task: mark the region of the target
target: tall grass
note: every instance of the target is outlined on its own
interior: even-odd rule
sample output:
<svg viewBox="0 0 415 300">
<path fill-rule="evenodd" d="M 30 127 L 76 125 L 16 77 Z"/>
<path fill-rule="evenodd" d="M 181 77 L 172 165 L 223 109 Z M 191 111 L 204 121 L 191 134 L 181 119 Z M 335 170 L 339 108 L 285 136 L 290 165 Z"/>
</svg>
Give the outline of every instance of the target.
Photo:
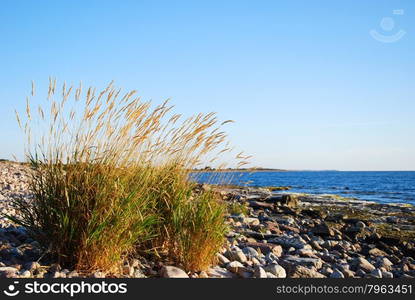
<svg viewBox="0 0 415 300">
<path fill-rule="evenodd" d="M 135 90 L 123 94 L 111 84 L 99 93 L 89 87 L 84 93 L 81 85 L 75 88 L 64 85 L 59 93 L 56 88 L 56 80 L 50 79 L 47 102 L 37 108 L 35 113 L 28 97 L 24 121 L 16 111 L 16 117 L 27 138 L 25 152 L 33 170 L 30 188 L 34 195 L 33 200 L 16 199 L 15 203 L 19 212 L 18 216 L 9 216 L 13 221 L 26 227 L 45 249 L 63 265 L 85 271 L 100 270 L 116 273 L 125 257 L 139 251 L 155 250 L 167 253 L 169 258 L 191 271 L 202 270 L 212 263 L 216 253 L 223 243 L 226 229 L 224 222 L 225 209 L 213 192 L 195 192 L 194 185 L 188 178 L 191 170 L 205 163 L 211 165 L 225 153 L 232 151 L 221 128 L 227 121 L 219 123 L 214 113 L 200 114 L 185 119 L 180 115 L 172 113 L 173 108 L 167 101 L 155 107 L 135 96 Z M 246 164 L 238 153 L 239 166 Z M 54 100 L 60 93 L 60 101 Z M 34 86 L 31 97 L 35 97 Z"/>
</svg>

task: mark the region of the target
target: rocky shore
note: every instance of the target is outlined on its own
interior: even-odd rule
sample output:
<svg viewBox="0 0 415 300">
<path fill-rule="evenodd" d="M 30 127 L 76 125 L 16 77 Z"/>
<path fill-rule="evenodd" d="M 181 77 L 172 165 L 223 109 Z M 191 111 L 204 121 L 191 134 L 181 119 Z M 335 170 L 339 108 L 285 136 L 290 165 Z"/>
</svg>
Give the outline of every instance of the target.
<svg viewBox="0 0 415 300">
<path fill-rule="evenodd" d="M 415 208 L 407 205 L 388 205 L 341 198 L 331 195 L 310 195 L 296 194 L 264 188 L 217 187 L 204 185 L 199 188 L 215 190 L 229 206 L 229 215 L 226 221 L 231 228 L 227 236 L 227 244 L 218 255 L 218 264 L 205 271 L 193 274 L 188 274 L 179 268 L 158 262 L 153 262 L 144 258 L 132 258 L 125 262 L 122 277 L 144 278 L 149 277 L 233 278 L 415 278 Z M 105 277 L 105 273 L 99 272 L 84 275 L 76 270 L 64 269 L 49 259 L 47 253 L 40 248 L 38 243 L 30 238 L 24 228 L 15 225 L 5 218 L 0 216 L 0 277 L 40 278 Z M 0 215 L 17 213 L 10 204 L 12 197 L 25 197 L 30 201 L 31 196 L 28 190 L 29 168 L 21 164 L 9 162 L 0 162 Z"/>
</svg>

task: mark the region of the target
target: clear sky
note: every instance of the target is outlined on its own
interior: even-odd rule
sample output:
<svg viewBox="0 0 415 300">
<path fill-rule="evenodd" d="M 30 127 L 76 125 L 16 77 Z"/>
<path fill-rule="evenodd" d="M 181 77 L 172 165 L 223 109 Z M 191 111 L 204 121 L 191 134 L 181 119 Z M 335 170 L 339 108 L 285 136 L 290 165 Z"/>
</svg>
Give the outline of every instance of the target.
<svg viewBox="0 0 415 300">
<path fill-rule="evenodd" d="M 153 1 L 43 1 L 0 0 L 0 158 L 11 158 L 12 153 L 21 156 L 23 146 L 22 136 L 15 121 L 13 110 L 22 108 L 32 80 L 36 81 L 38 89 L 46 90 L 49 75 L 71 83 L 81 82 L 102 87 L 113 78 L 118 86 L 128 89 L 137 89 L 144 98 L 159 102 L 170 97 L 179 112 L 189 115 L 196 112 L 216 111 L 222 119 L 233 119 L 237 122 L 228 128 L 232 143 L 254 156 L 254 166 L 294 169 L 384 170 L 415 170 L 415 1 L 358 0 L 352 1 Z"/>
</svg>

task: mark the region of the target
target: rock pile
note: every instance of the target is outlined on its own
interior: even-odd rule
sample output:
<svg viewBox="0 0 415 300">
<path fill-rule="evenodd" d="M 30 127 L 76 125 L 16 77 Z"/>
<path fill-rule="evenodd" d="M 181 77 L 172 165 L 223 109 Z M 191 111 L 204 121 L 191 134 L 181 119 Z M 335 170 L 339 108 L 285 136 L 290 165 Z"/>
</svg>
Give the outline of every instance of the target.
<svg viewBox="0 0 415 300">
<path fill-rule="evenodd" d="M 227 244 L 217 256 L 217 265 L 199 273 L 189 274 L 176 267 L 150 261 L 143 258 L 126 261 L 120 276 L 137 278 L 152 277 L 183 278 L 324 278 L 415 278 L 415 208 L 399 205 L 384 205 L 361 201 L 339 199 L 335 197 L 274 193 L 266 189 L 256 188 L 214 188 L 221 196 L 225 202 L 244 207 L 245 214 L 231 212 L 226 221 L 231 229 L 227 236 Z M 39 278 L 105 277 L 104 273 L 81 274 L 75 270 L 63 269 L 52 261 L 48 261 L 47 257 L 37 242 L 29 237 L 25 228 L 14 225 L 4 217 L 0 217 L 0 277 Z M 16 163 L 0 162 L 0 215 L 17 213 L 10 204 L 13 197 L 23 197 L 31 201 L 28 189 L 30 171 L 27 166 Z"/>
</svg>

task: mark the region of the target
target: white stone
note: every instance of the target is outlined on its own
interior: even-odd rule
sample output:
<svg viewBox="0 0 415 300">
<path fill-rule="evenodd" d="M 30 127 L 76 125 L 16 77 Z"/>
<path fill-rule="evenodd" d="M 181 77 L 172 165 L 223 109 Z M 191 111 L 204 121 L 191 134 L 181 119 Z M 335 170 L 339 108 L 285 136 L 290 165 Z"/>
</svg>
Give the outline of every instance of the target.
<svg viewBox="0 0 415 300">
<path fill-rule="evenodd" d="M 172 266 L 164 266 L 161 270 L 161 276 L 165 278 L 189 278 L 189 277 L 186 272 L 179 268 Z"/>
</svg>

